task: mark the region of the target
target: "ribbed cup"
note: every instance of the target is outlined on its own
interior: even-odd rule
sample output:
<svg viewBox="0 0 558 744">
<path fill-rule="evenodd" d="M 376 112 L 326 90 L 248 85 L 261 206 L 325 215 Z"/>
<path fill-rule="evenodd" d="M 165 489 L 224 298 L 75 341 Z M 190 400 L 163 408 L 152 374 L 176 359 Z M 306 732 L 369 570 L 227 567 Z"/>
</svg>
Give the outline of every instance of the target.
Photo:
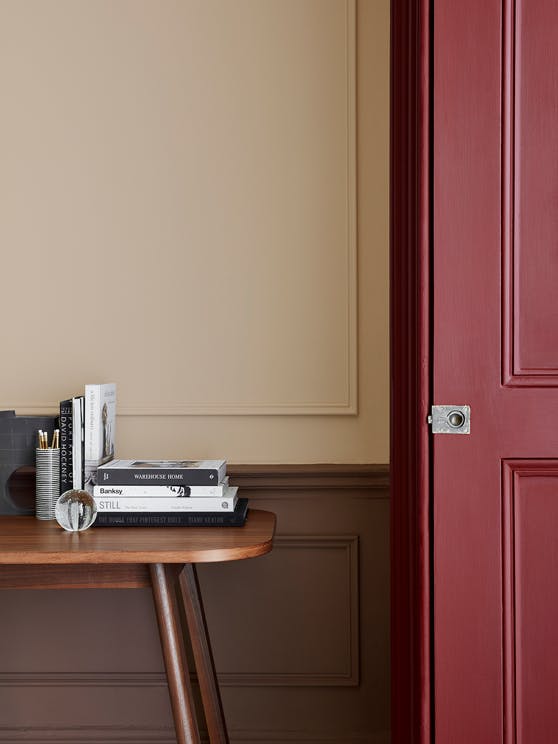
<svg viewBox="0 0 558 744">
<path fill-rule="evenodd" d="M 38 519 L 49 520 L 55 519 L 55 506 L 60 494 L 60 449 L 36 449 L 36 516 Z"/>
</svg>

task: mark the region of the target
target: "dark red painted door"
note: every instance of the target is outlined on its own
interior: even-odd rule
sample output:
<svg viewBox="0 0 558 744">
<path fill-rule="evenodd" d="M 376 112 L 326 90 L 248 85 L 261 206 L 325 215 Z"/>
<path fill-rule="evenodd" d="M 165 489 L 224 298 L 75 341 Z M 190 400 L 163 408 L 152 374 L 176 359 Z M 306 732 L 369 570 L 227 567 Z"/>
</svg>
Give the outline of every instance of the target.
<svg viewBox="0 0 558 744">
<path fill-rule="evenodd" d="M 434 724 L 437 744 L 547 744 L 558 740 L 558 2 L 551 0 L 434 0 L 433 235 L 433 403 L 471 405 L 471 435 L 433 435 L 434 633 Z"/>
</svg>

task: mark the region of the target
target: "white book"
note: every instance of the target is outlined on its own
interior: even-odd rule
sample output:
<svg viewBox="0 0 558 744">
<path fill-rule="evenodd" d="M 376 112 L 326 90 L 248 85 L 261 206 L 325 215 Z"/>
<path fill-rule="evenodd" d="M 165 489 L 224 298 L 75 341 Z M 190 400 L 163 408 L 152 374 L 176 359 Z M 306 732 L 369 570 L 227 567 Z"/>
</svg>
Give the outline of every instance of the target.
<svg viewBox="0 0 558 744">
<path fill-rule="evenodd" d="M 116 386 L 113 382 L 105 384 L 86 384 L 85 389 L 84 450 L 85 466 L 85 482 L 84 486 L 91 494 L 96 481 L 96 476 L 99 465 L 108 462 L 114 457 L 115 445 L 116 401 Z"/>
<path fill-rule="evenodd" d="M 229 487 L 226 498 L 197 498 L 193 497 L 183 498 L 126 498 L 115 496 L 107 498 L 94 497 L 98 512 L 106 513 L 111 512 L 233 512 L 237 502 L 237 487 Z"/>
<path fill-rule="evenodd" d="M 79 396 L 72 398 L 72 457 L 73 479 L 73 489 L 79 489 L 83 488 L 82 452 L 83 432 L 83 397 Z"/>
<path fill-rule="evenodd" d="M 222 498 L 226 496 L 227 489 L 229 486 L 229 479 L 227 475 L 221 484 L 213 486 L 156 485 L 152 486 L 117 485 L 109 486 L 95 485 L 93 494 L 95 498 L 109 498 L 114 497 L 131 498 Z"/>
<path fill-rule="evenodd" d="M 86 384 L 85 392 L 85 460 L 101 462 L 109 461 L 114 455 L 116 400 L 116 386 L 113 382 L 105 384 Z"/>
</svg>

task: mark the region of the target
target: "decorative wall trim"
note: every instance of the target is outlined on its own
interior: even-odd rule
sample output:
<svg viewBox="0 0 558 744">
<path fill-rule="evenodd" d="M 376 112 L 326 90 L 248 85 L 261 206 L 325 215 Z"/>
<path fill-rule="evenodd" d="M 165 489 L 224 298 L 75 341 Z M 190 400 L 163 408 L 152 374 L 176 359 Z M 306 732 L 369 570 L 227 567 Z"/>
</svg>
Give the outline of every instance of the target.
<svg viewBox="0 0 558 744">
<path fill-rule="evenodd" d="M 83 688 L 103 688 L 107 687 L 124 688 L 147 687 L 167 687 L 166 677 L 164 673 L 134 672 L 129 673 L 115 672 L 96 672 L 82 673 L 68 672 L 64 673 L 52 672 L 6 672 L 0 674 L 0 688 L 26 687 Z"/>
<path fill-rule="evenodd" d="M 137 402 L 118 406 L 118 416 L 224 416 L 265 415 L 323 415 L 350 416 L 358 414 L 358 390 L 357 255 L 357 162 L 356 139 L 357 116 L 356 101 L 356 0 L 344 0 L 345 9 L 346 143 L 347 161 L 346 184 L 346 211 L 347 217 L 345 246 L 347 275 L 346 340 L 344 352 L 346 359 L 346 385 L 339 400 L 327 401 L 234 402 L 220 401 L 177 401 L 167 404 Z M 58 413 L 59 401 L 24 400 L 16 401 L 0 401 L 0 409 L 15 409 L 19 415 L 50 415 Z"/>
<path fill-rule="evenodd" d="M 356 0 L 346 0 L 346 61 L 347 96 L 346 100 L 347 152 L 347 279 L 347 328 L 346 371 L 347 387 L 344 407 L 330 413 L 353 415 L 358 414 L 358 302 L 357 289 L 358 285 L 357 266 L 357 153 L 356 142 L 357 120 L 356 83 Z"/>
<path fill-rule="evenodd" d="M 149 728 L 109 726 L 83 726 L 78 727 L 28 727 L 19 729 L 0 726 L 0 743 L 5 744 L 20 744 L 24 742 L 31 744 L 176 744 L 175 732 L 170 728 Z M 390 740 L 389 732 L 364 733 L 354 732 L 335 732 L 317 733 L 309 731 L 251 730 L 233 730 L 229 732 L 231 744 L 246 742 L 252 744 L 389 744 Z M 206 732 L 201 732 L 201 744 L 209 744 L 209 740 Z"/>
<path fill-rule="evenodd" d="M 277 535 L 274 540 L 274 549 L 306 549 L 310 550 L 331 549 L 343 551 L 346 571 L 346 579 L 348 590 L 347 614 L 348 640 L 346 651 L 346 668 L 332 673 L 230 673 L 222 673 L 218 675 L 219 683 L 225 686 L 275 686 L 286 687 L 359 686 L 359 626 L 358 535 L 317 535 Z"/>
<path fill-rule="evenodd" d="M 121 744 L 131 742 L 139 744 L 176 744 L 176 738 L 174 732 L 171 728 L 152 728 L 121 726 L 37 727 L 22 728 L 0 727 L 0 743 L 5 744 L 18 744 L 25 742 L 32 744 L 101 744 Z M 206 735 L 201 739 L 204 744 L 209 741 Z"/>
<path fill-rule="evenodd" d="M 261 730 L 249 731 L 233 730 L 231 736 L 232 742 L 249 742 L 253 744 L 344 744 L 390 744 L 390 737 L 389 732 L 369 733 L 345 732 L 341 731 L 318 733 L 306 731 L 269 731 Z"/>
<path fill-rule="evenodd" d="M 330 492 L 332 496 L 338 496 L 340 490 L 347 491 L 355 491 L 354 496 L 358 498 L 389 498 L 388 490 L 390 485 L 389 464 L 355 464 L 277 465 L 263 464 L 261 465 L 229 465 L 228 470 L 233 484 L 250 491 L 250 498 L 259 498 L 259 491 L 266 492 L 263 496 L 269 499 L 268 491 L 282 492 L 273 497 L 282 498 L 292 496 L 298 498 L 312 498 Z"/>
</svg>

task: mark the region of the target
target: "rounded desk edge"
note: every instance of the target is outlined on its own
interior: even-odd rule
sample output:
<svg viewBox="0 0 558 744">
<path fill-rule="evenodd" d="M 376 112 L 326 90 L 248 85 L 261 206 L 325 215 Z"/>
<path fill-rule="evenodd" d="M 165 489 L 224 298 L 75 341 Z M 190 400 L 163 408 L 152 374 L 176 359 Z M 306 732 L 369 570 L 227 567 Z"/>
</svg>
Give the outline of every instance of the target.
<svg viewBox="0 0 558 744">
<path fill-rule="evenodd" d="M 188 563 L 222 562 L 252 558 L 267 554 L 272 550 L 276 524 L 276 515 L 266 510 L 251 510 L 252 513 L 269 515 L 272 519 L 265 534 L 251 543 L 211 548 L 203 547 L 159 549 L 142 548 L 126 550 L 115 550 L 110 548 L 55 550 L 42 549 L 6 550 L 0 545 L 0 565 L 79 565 L 121 564 Z M 93 534 L 101 530 L 113 533 L 123 531 L 153 531 L 163 533 L 167 530 L 225 530 L 224 534 L 230 534 L 229 530 L 239 532 L 245 528 L 214 527 L 203 528 L 177 527 L 159 527 L 155 528 L 145 527 L 98 527 L 91 530 Z M 61 533 L 73 538 L 79 538 L 79 533 Z M 24 519 L 19 516 L 14 519 Z"/>
</svg>

